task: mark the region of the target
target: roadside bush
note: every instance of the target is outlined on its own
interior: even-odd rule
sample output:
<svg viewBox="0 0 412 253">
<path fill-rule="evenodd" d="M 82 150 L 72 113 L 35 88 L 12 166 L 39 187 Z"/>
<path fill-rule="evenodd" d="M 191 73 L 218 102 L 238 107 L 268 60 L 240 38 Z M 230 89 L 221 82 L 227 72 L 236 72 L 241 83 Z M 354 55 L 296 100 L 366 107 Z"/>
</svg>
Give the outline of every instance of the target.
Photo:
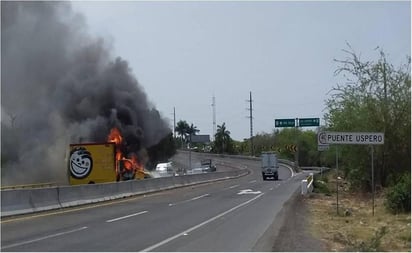
<svg viewBox="0 0 412 253">
<path fill-rule="evenodd" d="M 388 233 L 388 229 L 384 226 L 375 232 L 375 235 L 367 241 L 362 241 L 348 242 L 349 245 L 346 250 L 350 251 L 365 252 L 375 252 L 382 251 L 381 246 L 381 241 L 382 237 Z"/>
<path fill-rule="evenodd" d="M 390 212 L 394 214 L 405 212 L 411 212 L 411 176 L 410 172 L 400 177 L 400 178 L 396 184 L 389 188 L 386 194 L 386 198 L 385 205 Z"/>
<path fill-rule="evenodd" d="M 318 193 L 330 194 L 331 193 L 327 185 L 324 181 L 318 180 L 317 181 L 315 176 L 315 179 L 313 183 L 314 188 L 313 191 L 313 192 Z"/>
</svg>

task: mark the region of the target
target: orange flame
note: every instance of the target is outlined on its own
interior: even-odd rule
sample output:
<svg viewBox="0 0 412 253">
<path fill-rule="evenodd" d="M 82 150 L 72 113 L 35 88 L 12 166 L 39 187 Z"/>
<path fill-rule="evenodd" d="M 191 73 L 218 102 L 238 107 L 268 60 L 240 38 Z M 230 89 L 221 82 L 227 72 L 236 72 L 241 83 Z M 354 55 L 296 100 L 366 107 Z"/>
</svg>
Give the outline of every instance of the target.
<svg viewBox="0 0 412 253">
<path fill-rule="evenodd" d="M 112 128 L 109 135 L 108 136 L 107 141 L 110 142 L 114 142 L 116 145 L 116 153 L 115 157 L 116 161 L 116 173 L 121 176 L 120 174 L 124 173 L 124 171 L 120 171 L 121 169 L 120 163 L 124 164 L 123 165 L 123 168 L 128 171 L 133 171 L 137 174 L 137 171 L 143 171 L 144 169 L 143 167 L 138 160 L 137 156 L 133 153 L 130 158 L 126 158 L 123 153 L 122 155 L 121 149 L 123 138 L 119 130 L 115 127 L 113 128 Z"/>
<path fill-rule="evenodd" d="M 113 128 L 112 128 L 108 137 L 108 142 L 115 142 L 117 147 L 119 145 L 122 143 L 123 137 L 121 135 L 120 131 L 115 127 Z"/>
</svg>

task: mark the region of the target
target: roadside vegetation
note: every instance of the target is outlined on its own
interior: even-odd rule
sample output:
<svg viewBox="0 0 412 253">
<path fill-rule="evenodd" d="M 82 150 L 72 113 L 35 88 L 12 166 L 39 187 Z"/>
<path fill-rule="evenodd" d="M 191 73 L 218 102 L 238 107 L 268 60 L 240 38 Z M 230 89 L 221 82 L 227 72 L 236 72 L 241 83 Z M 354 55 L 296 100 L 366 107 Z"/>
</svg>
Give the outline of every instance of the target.
<svg viewBox="0 0 412 253">
<path fill-rule="evenodd" d="M 335 168 L 338 160 L 339 175 L 332 173 L 314 183 L 315 192 L 309 200 L 313 216 L 313 231 L 329 243 L 331 251 L 411 251 L 411 245 L 411 129 L 411 57 L 407 56 L 404 63 L 396 67 L 389 62 L 384 51 L 378 48 L 376 60 L 365 61 L 347 44 L 348 49 L 342 50 L 347 54 L 345 59 L 334 59 L 337 66 L 335 74 L 342 79 L 328 94 L 325 104 L 326 108 L 324 118 L 325 125 L 313 131 L 304 131 L 299 128 L 290 128 L 276 129 L 271 133 L 260 133 L 251 138 L 238 141 L 230 139 L 230 133 L 223 123 L 218 129 L 211 151 L 215 153 L 237 154 L 259 156 L 262 151 L 275 151 L 281 159 L 296 160 L 294 145 L 299 149 L 298 161 L 300 166 L 318 166 Z M 325 151 L 318 151 L 317 132 L 322 130 L 341 132 L 383 132 L 385 137 L 384 144 L 373 146 L 373 162 L 371 158 L 372 147 L 365 145 L 336 145 Z M 340 177 L 339 190 L 342 194 L 340 198 L 340 207 L 338 212 L 336 206 L 336 179 Z M 371 195 L 376 191 L 375 216 L 371 213 Z M 374 185 L 372 181 L 372 163 L 374 168 Z"/>
<path fill-rule="evenodd" d="M 319 175 L 315 176 L 314 192 L 305 200 L 308 207 L 310 220 L 309 225 L 309 230 L 313 236 L 322 240 L 326 244 L 328 251 L 349 251 L 372 252 L 380 251 L 403 252 L 411 252 L 411 217 L 410 212 L 399 212 L 395 214 L 385 206 L 387 190 L 380 191 L 375 198 L 375 203 L 374 216 L 372 213 L 372 197 L 370 193 L 354 193 L 351 189 L 349 181 L 341 177 L 339 181 L 339 211 L 337 211 L 336 186 L 336 171 L 333 170 L 322 176 Z"/>
</svg>

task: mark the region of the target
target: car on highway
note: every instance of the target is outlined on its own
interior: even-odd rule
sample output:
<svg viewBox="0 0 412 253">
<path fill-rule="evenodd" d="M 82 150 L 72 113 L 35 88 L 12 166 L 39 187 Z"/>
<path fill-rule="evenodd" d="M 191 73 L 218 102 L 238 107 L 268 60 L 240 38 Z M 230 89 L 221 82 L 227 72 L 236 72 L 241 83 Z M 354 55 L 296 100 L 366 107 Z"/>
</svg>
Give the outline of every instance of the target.
<svg viewBox="0 0 412 253">
<path fill-rule="evenodd" d="M 171 176 L 175 175 L 175 173 L 173 167 L 172 162 L 167 162 L 165 163 L 158 163 L 156 166 L 155 170 L 155 174 L 159 175 L 160 177 L 167 176 Z"/>
</svg>

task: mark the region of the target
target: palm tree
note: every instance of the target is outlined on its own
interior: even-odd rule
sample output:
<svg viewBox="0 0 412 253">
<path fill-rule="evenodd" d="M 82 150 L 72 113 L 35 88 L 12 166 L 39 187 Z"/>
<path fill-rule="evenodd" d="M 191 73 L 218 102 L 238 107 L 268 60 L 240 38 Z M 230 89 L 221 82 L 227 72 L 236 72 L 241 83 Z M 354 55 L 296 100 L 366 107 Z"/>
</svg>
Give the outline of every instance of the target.
<svg viewBox="0 0 412 253">
<path fill-rule="evenodd" d="M 182 146 L 183 148 L 183 140 L 186 136 L 187 132 L 189 128 L 189 124 L 185 121 L 179 120 L 181 121 L 177 122 L 176 129 L 175 127 L 176 132 L 180 135 L 181 139 Z"/>
<path fill-rule="evenodd" d="M 218 153 L 222 153 L 228 150 L 230 146 L 232 139 L 231 141 L 230 133 L 231 132 L 226 129 L 225 123 L 222 124 L 217 126 L 217 131 L 215 135 L 215 147 L 217 152 L 218 150 Z"/>
<path fill-rule="evenodd" d="M 191 144 L 192 135 L 196 135 L 196 133 L 197 133 L 201 130 L 198 130 L 196 126 L 193 125 L 193 123 L 188 127 L 187 132 L 188 136 L 189 134 L 189 141 Z"/>
</svg>

